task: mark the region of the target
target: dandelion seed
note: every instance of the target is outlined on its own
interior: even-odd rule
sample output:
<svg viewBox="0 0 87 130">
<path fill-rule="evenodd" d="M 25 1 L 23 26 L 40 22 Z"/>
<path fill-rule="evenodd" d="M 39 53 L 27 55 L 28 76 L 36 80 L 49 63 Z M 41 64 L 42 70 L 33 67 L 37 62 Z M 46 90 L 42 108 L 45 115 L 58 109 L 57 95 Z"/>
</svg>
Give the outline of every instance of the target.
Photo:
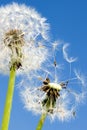
<svg viewBox="0 0 87 130">
<path fill-rule="evenodd" d="M 53 47 L 54 52 L 57 48 L 58 50 L 60 45 L 61 45 L 62 41 L 58 40 L 56 41 L 55 41 L 52 43 Z"/>
<path fill-rule="evenodd" d="M 64 44 L 63 49 L 63 54 L 64 58 L 67 62 L 71 63 L 77 60 L 77 58 L 69 57 L 67 53 L 67 49 L 69 45 L 70 44 Z"/>
<path fill-rule="evenodd" d="M 85 78 L 79 71 L 75 70 L 74 71 L 76 76 L 79 81 L 81 82 L 82 86 L 86 86 Z"/>
</svg>

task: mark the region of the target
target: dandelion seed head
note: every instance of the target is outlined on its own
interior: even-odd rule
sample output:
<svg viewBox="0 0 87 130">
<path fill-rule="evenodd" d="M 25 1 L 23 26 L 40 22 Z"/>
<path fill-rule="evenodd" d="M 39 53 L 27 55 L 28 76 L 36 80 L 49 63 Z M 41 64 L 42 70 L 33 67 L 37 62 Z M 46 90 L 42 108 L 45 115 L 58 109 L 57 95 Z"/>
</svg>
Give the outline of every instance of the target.
<svg viewBox="0 0 87 130">
<path fill-rule="evenodd" d="M 29 87 L 23 90 L 22 88 L 21 95 L 22 99 L 24 103 L 24 108 L 28 110 L 29 111 L 31 111 L 35 114 L 42 114 L 43 112 L 47 112 L 47 110 L 45 106 L 43 108 L 42 102 L 46 96 L 46 94 L 45 94 L 37 89 L 38 88 L 31 89 L 33 88 Z M 55 120 L 56 118 L 62 121 L 63 121 L 67 120 L 66 121 L 73 117 L 72 114 L 72 109 L 69 109 L 67 106 L 69 105 L 69 101 L 66 95 L 62 95 L 58 100 L 57 98 L 57 102 L 54 108 L 52 114 L 49 110 L 48 115 L 51 119 L 51 120 Z"/>
<path fill-rule="evenodd" d="M 72 89 L 68 91 L 67 88 L 62 90 L 58 90 L 60 91 L 58 98 L 56 98 L 56 102 L 53 108 L 52 105 L 48 111 L 48 118 L 49 116 L 51 120 L 53 120 L 57 119 L 63 121 L 68 121 L 76 116 L 76 110 L 79 104 L 81 104 L 82 101 L 84 101 L 84 93 L 83 91 L 79 92 L 78 93 L 73 90 Z M 52 86 L 53 84 L 52 88 L 48 87 L 48 89 L 42 85 L 42 88 L 41 87 L 37 88 L 39 87 L 34 87 L 34 83 L 37 84 L 39 84 L 35 82 L 35 79 L 33 85 L 31 82 L 31 84 L 29 83 L 30 86 L 28 88 L 28 83 L 26 86 L 25 83 L 20 86 L 25 86 L 27 87 L 24 87 L 24 91 L 22 87 L 21 93 L 21 97 L 24 103 L 25 108 L 29 111 L 31 111 L 35 113 L 36 114 L 42 114 L 43 112 L 47 112 L 47 110 L 46 105 L 43 105 L 43 100 L 45 104 L 47 97 L 47 93 L 46 95 L 45 90 L 48 94 L 48 90 L 51 89 L 56 90 L 56 91 L 52 92 L 56 94 L 57 89 L 57 87 L 54 87 L 53 86 L 55 86 L 55 82 L 54 85 L 52 82 Z M 49 86 L 51 83 L 48 83 Z M 44 90 L 42 92 L 41 88 L 42 89 Z M 46 82 L 45 83 L 47 86 Z M 58 84 L 56 83 L 57 86 Z M 76 88 L 72 88 L 74 89 Z"/>
<path fill-rule="evenodd" d="M 53 108 L 53 112 L 51 113 L 52 112 L 48 112 L 48 116 L 53 120 L 58 119 L 62 121 L 68 121 L 72 118 L 74 118 L 76 109 L 78 105 L 77 106 L 78 101 L 74 95 L 73 98 L 74 99 L 70 100 L 70 95 L 62 93 L 62 96 L 61 94 L 60 98 L 57 99 L 55 107 Z M 25 108 L 29 111 L 31 111 L 35 114 L 42 114 L 43 112 L 47 112 L 47 111 L 46 107 L 43 107 L 42 102 L 46 97 L 46 93 L 45 95 L 42 91 L 37 90 L 39 89 L 37 88 L 32 89 L 31 87 L 29 88 L 30 87 L 26 88 L 29 90 L 27 92 L 25 88 L 24 92 L 22 89 L 21 94 L 21 96 L 24 101 L 23 100 Z M 79 95 L 80 101 L 84 99 L 81 99 L 81 95 Z M 71 103 L 71 101 L 74 100 L 75 100 L 74 103 Z"/>
<path fill-rule="evenodd" d="M 21 90 L 21 97 L 23 101 L 24 105 L 24 106 L 28 111 L 32 111 L 35 114 L 41 114 L 45 112 L 51 120 L 53 120 L 57 119 L 61 121 L 70 121 L 71 119 L 76 117 L 77 107 L 78 109 L 79 105 L 83 103 L 86 96 L 85 90 L 84 87 L 85 82 L 83 82 L 84 80 L 82 79 L 84 79 L 81 73 L 80 74 L 76 71 L 74 72 L 72 68 L 71 78 L 69 75 L 67 79 L 67 72 L 70 70 L 65 71 L 64 69 L 59 70 L 61 69 L 58 67 L 57 66 L 57 62 L 55 59 L 56 63 L 56 66 L 54 63 L 54 58 L 56 59 L 55 57 L 51 57 L 47 62 L 45 62 L 39 70 L 34 72 L 32 80 L 30 77 L 29 77 L 27 85 L 25 85 L 25 81 L 24 80 L 24 84 L 20 85 L 23 86 L 24 88 L 24 90 L 22 88 Z M 61 75 L 60 71 L 62 71 L 63 75 Z M 27 92 L 26 90 L 27 88 L 28 90 Z M 66 65 L 64 68 L 67 67 Z M 28 95 L 28 97 L 25 96 Z M 25 88 L 24 86 L 26 86 Z"/>
<path fill-rule="evenodd" d="M 42 47 L 44 41 L 44 44 L 47 44 L 49 40 L 48 32 L 49 28 L 49 24 L 47 23 L 46 22 L 46 18 L 42 17 L 34 8 L 28 7 L 22 4 L 13 3 L 5 6 L 0 7 L 0 19 L 1 17 L 0 24 L 1 28 L 0 29 L 0 73 L 4 73 L 3 72 L 6 74 L 8 73 L 11 66 L 16 63 L 17 70 L 17 74 L 21 74 L 27 72 L 31 71 L 30 70 L 39 68 L 41 64 L 46 58 L 48 54 L 47 52 L 47 48 L 39 47 L 38 44 L 40 43 Z M 19 54 L 20 52 L 20 56 L 18 56 Z M 22 54 L 22 58 L 21 56 Z"/>
</svg>

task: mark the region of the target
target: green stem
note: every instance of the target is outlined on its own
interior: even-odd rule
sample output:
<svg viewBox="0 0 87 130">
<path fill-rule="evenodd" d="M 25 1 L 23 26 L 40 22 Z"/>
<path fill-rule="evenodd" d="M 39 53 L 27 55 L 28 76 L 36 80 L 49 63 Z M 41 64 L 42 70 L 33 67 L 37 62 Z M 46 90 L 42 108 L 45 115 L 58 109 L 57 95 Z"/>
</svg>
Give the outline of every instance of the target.
<svg viewBox="0 0 87 130">
<path fill-rule="evenodd" d="M 45 119 L 47 115 L 47 113 L 44 113 L 42 114 L 37 126 L 36 130 L 42 130 L 42 129 Z"/>
<path fill-rule="evenodd" d="M 10 71 L 10 75 L 9 80 L 7 93 L 6 98 L 4 110 L 2 121 L 2 123 L 1 130 L 8 130 L 10 117 L 12 104 L 13 94 L 14 90 L 14 86 L 15 80 L 16 70 L 12 67 Z"/>
</svg>

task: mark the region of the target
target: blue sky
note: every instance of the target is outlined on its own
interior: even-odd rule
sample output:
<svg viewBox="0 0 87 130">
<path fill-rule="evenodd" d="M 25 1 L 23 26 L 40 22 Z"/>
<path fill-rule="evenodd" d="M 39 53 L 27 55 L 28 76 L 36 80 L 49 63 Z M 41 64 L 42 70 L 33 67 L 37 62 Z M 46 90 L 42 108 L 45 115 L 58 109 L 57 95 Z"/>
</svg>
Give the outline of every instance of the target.
<svg viewBox="0 0 87 130">
<path fill-rule="evenodd" d="M 87 1 L 85 0 L 28 0 L 16 0 L 13 2 L 23 3 L 24 3 L 28 6 L 32 6 L 32 7 L 36 8 L 37 11 L 42 14 L 42 16 L 46 17 L 51 26 L 51 30 L 52 36 L 51 36 L 53 40 L 56 39 L 62 40 L 71 44 L 70 49 L 72 55 L 74 56 L 78 56 L 78 61 L 77 65 L 80 69 L 86 76 L 87 74 L 86 69 L 87 63 L 87 59 L 86 55 L 87 51 L 87 7 Z M 25 110 L 19 96 L 19 91 L 16 86 L 13 100 L 13 104 L 11 118 L 10 123 L 9 130 L 35 130 L 35 128 L 40 117 L 38 116 L 34 116 L 32 113 Z M 51 123 L 49 119 L 47 118 L 44 125 L 43 130 L 83 130 L 87 129 L 87 115 L 86 117 L 87 109 L 87 101 L 85 101 L 85 105 L 84 103 L 78 110 L 78 113 L 76 118 L 75 119 L 68 122 L 61 122 L 57 120 Z M 4 104 L 6 92 L 7 88 L 8 78 L 7 76 L 0 75 L 0 125 L 1 123 L 1 119 L 3 111 Z M 12 2 L 13 1 L 7 0 L 1 0 L 0 3 L 0 5 L 4 5 Z M 18 82 L 18 79 L 15 81 Z"/>
</svg>

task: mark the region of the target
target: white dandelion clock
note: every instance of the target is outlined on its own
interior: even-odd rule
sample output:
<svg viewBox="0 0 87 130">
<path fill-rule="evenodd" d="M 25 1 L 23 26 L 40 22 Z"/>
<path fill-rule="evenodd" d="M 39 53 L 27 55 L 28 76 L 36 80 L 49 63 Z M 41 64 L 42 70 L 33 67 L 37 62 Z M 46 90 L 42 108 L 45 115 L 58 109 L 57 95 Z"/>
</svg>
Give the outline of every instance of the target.
<svg viewBox="0 0 87 130">
<path fill-rule="evenodd" d="M 70 76 L 68 71 L 70 71 L 72 70 L 67 70 L 66 72 L 67 64 L 64 65 L 65 70 L 58 67 L 56 57 L 58 57 L 58 52 L 55 52 L 59 49 L 54 49 L 54 45 L 53 48 L 53 50 L 55 54 L 56 54 L 54 58 L 54 55 L 53 58 L 49 59 L 49 62 L 45 65 L 44 69 L 37 71 L 34 76 L 32 80 L 28 77 L 27 81 L 25 80 L 22 81 L 20 85 L 22 88 L 20 93 L 22 100 L 24 104 L 25 109 L 29 110 L 27 111 L 31 111 L 35 114 L 40 114 L 42 115 L 39 122 L 36 130 L 37 130 L 41 129 L 43 124 L 46 117 L 47 116 L 52 120 L 57 119 L 61 121 L 68 121 L 73 118 L 76 117 L 77 107 L 84 101 L 86 93 L 85 94 L 86 86 L 84 85 L 85 83 L 84 76 L 81 76 L 83 75 L 77 72 L 79 71 L 73 71 L 72 72 Z M 73 62 L 77 59 L 73 58 L 69 58 L 68 60 L 69 64 L 71 62 Z M 63 55 L 66 51 L 64 48 L 63 53 Z M 68 54 L 64 57 L 67 59 Z M 58 73 L 61 72 L 60 74 Z M 40 77 L 42 78 L 37 78 Z"/>
<path fill-rule="evenodd" d="M 49 115 L 51 119 L 53 119 L 58 118 L 58 119 L 63 121 L 66 120 L 71 119 L 69 118 L 73 117 L 73 113 L 72 110 L 74 106 L 75 108 L 75 101 L 73 106 L 73 104 L 71 105 L 70 97 L 68 96 L 70 96 L 70 92 L 68 92 L 67 88 L 66 88 L 68 84 L 68 82 L 54 83 L 53 82 L 51 83 L 49 78 L 45 78 L 47 79 L 43 81 L 43 83 L 42 87 L 36 88 L 38 87 L 32 87 L 30 86 L 28 87 L 25 82 L 22 82 L 21 86 L 25 86 L 27 87 L 22 88 L 21 92 L 21 96 L 24 103 L 24 107 L 29 111 L 33 111 L 36 114 L 42 114 L 43 112 L 48 114 L 48 117 Z M 73 95 L 72 93 L 71 91 L 71 95 Z M 74 98 L 73 99 L 74 101 Z"/>
<path fill-rule="evenodd" d="M 43 82 L 42 87 L 34 87 L 33 83 L 32 85 L 30 85 L 26 84 L 26 81 L 22 82 L 21 86 L 23 86 L 20 93 L 22 100 L 24 104 L 24 108 L 28 110 L 28 111 L 32 111 L 35 114 L 45 114 L 52 120 L 59 119 L 57 120 L 64 121 L 69 121 L 71 119 L 76 117 L 77 107 L 83 102 L 85 98 L 85 94 L 81 85 L 80 87 L 78 81 L 75 82 L 78 82 L 74 84 L 67 82 L 69 81 L 57 83 L 53 82 L 55 81 L 51 82 L 49 78 L 46 78 Z M 76 84 L 78 88 L 75 88 Z M 80 92 L 79 90 L 80 88 Z M 35 84 L 35 81 L 34 82 Z"/>
<path fill-rule="evenodd" d="M 46 23 L 46 19 L 40 16 L 33 8 L 29 7 L 29 8 L 24 5 L 19 5 L 15 3 L 14 3 L 10 5 L 6 5 L 4 8 L 3 5 L 0 9 L 0 19 L 1 17 L 0 24 L 0 73 L 8 73 L 10 68 L 11 68 L 12 64 L 15 64 L 16 68 L 17 69 L 18 69 L 17 73 L 23 73 L 23 71 L 27 71 L 29 72 L 30 70 L 39 68 L 39 67 L 43 61 L 44 61 L 47 54 L 47 50 L 45 47 L 39 47 L 39 41 L 42 45 L 44 41 L 44 44 L 47 43 L 48 39 L 49 39 L 48 36 L 49 25 L 50 24 Z M 42 40 L 43 42 L 41 42 Z"/>
<path fill-rule="evenodd" d="M 64 121 L 70 120 L 70 119 L 75 117 L 77 109 L 77 105 L 78 107 L 80 103 L 84 101 L 85 97 L 85 88 L 84 84 L 85 82 L 84 77 L 75 72 L 78 72 L 76 71 L 72 71 L 71 77 L 74 76 L 73 78 L 69 78 L 68 80 L 67 76 L 66 71 L 64 73 L 64 70 L 61 69 L 61 71 L 63 71 L 63 75 L 65 75 L 66 77 L 66 79 L 65 79 L 57 73 L 59 69 L 59 67 L 57 67 L 57 60 L 56 62 L 56 66 L 54 63 L 54 59 L 52 60 L 51 58 L 50 64 L 51 62 L 50 67 L 47 63 L 48 67 L 45 69 L 49 71 L 41 70 L 37 73 L 39 74 L 36 73 L 35 77 L 33 77 L 32 81 L 31 79 L 26 80 L 28 81 L 29 80 L 29 82 L 23 81 L 21 85 L 22 87 L 23 85 L 21 92 L 21 96 L 24 103 L 25 108 L 30 111 L 32 111 L 37 114 L 40 114 L 45 113 L 50 117 L 53 119 L 54 119 L 58 118 L 59 120 Z M 41 77 L 42 77 L 41 82 L 38 78 L 38 74 Z M 60 80 L 59 81 L 59 76 L 60 76 Z M 53 62 L 54 66 L 52 64 Z M 45 75 L 46 77 L 44 77 Z M 43 79 L 45 78 L 45 80 Z M 58 57 L 58 54 L 57 55 Z M 40 72 L 41 71 L 43 72 Z M 37 87 L 38 86 L 40 87 Z"/>
</svg>

